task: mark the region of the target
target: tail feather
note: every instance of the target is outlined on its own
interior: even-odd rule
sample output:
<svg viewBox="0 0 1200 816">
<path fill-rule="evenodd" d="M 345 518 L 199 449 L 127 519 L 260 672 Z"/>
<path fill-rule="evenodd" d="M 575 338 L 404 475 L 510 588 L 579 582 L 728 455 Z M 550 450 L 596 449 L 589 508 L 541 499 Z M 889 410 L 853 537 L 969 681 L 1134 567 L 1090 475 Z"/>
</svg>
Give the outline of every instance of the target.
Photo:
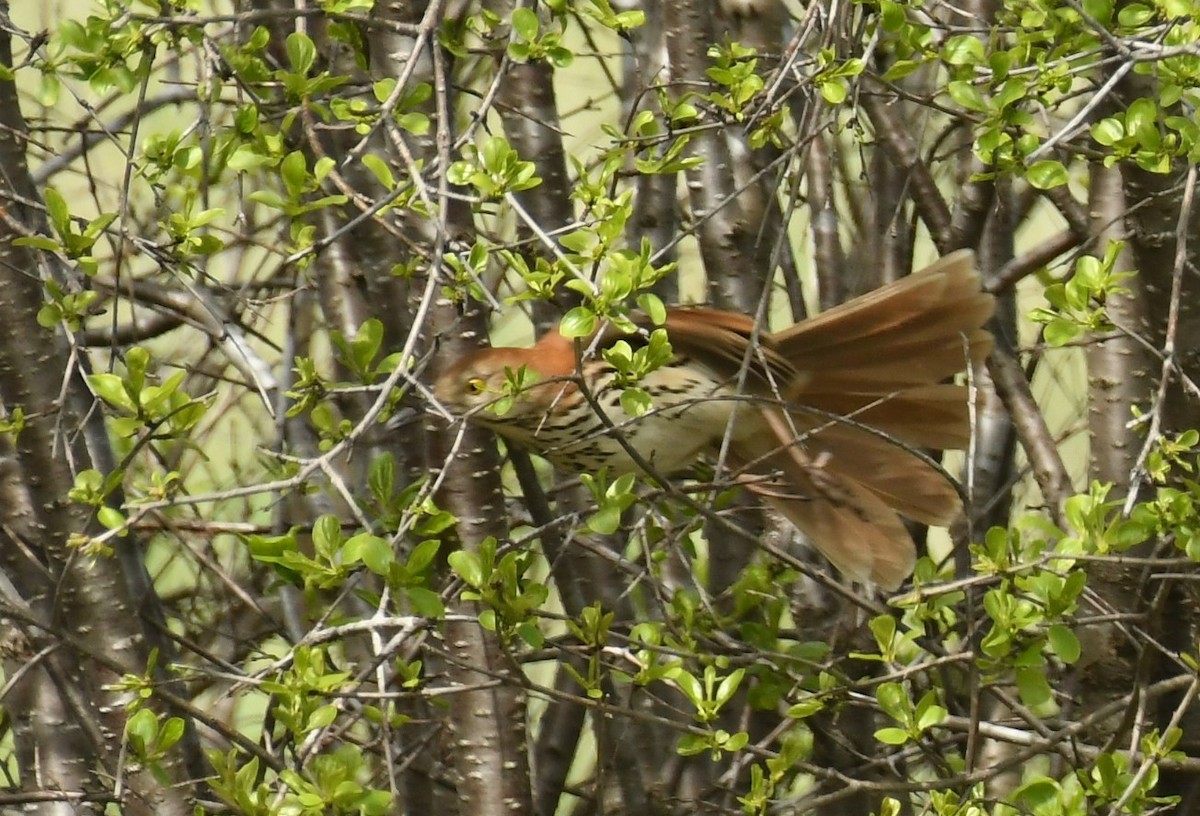
<svg viewBox="0 0 1200 816">
<path fill-rule="evenodd" d="M 915 558 L 915 546 L 899 515 L 879 495 L 837 469 L 834 455 L 816 454 L 793 442 L 792 427 L 780 409 L 760 409 L 762 433 L 749 434 L 736 442 L 731 450 L 734 465 L 747 467 L 743 477 L 747 487 L 777 509 L 811 540 L 815 547 L 841 571 L 855 580 L 871 582 L 894 590 L 911 573 Z M 756 478 L 753 474 L 778 474 L 774 477 Z"/>
<path fill-rule="evenodd" d="M 673 312 L 666 325 L 676 354 L 694 360 L 729 382 L 745 382 L 748 393 L 764 400 L 744 407 L 730 441 L 731 460 L 745 486 L 786 516 L 839 569 L 852 578 L 895 589 L 910 573 L 915 562 L 915 546 L 901 516 L 932 524 L 948 524 L 959 511 L 959 494 L 940 469 L 914 455 L 910 448 L 958 449 L 967 446 L 970 431 L 967 388 L 944 382 L 991 351 L 992 337 L 982 326 L 994 311 L 993 298 L 982 292 L 971 252 L 947 255 L 927 269 L 775 334 L 756 336 L 751 318 L 698 309 Z"/>
<path fill-rule="evenodd" d="M 849 379 L 892 384 L 925 384 L 938 382 L 961 371 L 968 361 L 977 362 L 985 358 L 992 348 L 991 336 L 986 331 L 964 329 L 955 322 L 927 328 L 930 337 L 906 336 L 879 338 L 848 338 L 845 346 L 820 350 L 806 350 L 802 355 L 792 352 L 786 357 L 797 369 L 808 374 L 800 386 L 819 388 L 826 382 Z"/>
<path fill-rule="evenodd" d="M 982 292 L 971 252 L 963 251 L 950 254 L 924 270 L 814 317 L 773 336 L 775 349 L 799 371 L 808 375 L 798 386 L 821 390 L 826 376 L 835 380 L 853 378 L 868 382 L 882 381 L 892 384 L 934 383 L 961 370 L 968 354 L 973 361 L 982 360 L 991 349 L 991 336 L 980 327 L 994 311 L 993 297 Z"/>
<path fill-rule="evenodd" d="M 924 270 L 769 337 L 770 347 L 798 373 L 784 393 L 790 408 L 760 407 L 754 432 L 736 435 L 731 450 L 747 486 L 787 517 L 837 567 L 851 577 L 894 589 L 912 572 L 916 548 L 900 516 L 931 524 L 949 524 L 960 509 L 959 493 L 942 472 L 904 447 L 955 449 L 966 447 L 970 438 L 968 389 L 944 382 L 972 362 L 981 361 L 992 349 L 992 336 L 982 327 L 994 310 L 993 297 L 983 293 L 970 251 L 950 254 Z M 876 430 L 879 434 L 840 420 L 840 416 Z"/>
<path fill-rule="evenodd" d="M 941 470 L 892 441 L 857 427 L 827 423 L 798 438 L 810 457 L 822 461 L 827 469 L 860 485 L 901 515 L 925 524 L 947 525 L 955 518 L 960 506 L 959 494 Z"/>
<path fill-rule="evenodd" d="M 802 397 L 804 406 L 817 411 L 793 410 L 808 414 L 807 425 L 822 419 L 845 417 L 858 424 L 870 426 L 887 436 L 914 447 L 948 450 L 966 448 L 970 438 L 970 416 L 967 388 L 947 383 L 912 387 L 895 392 L 885 390 L 871 391 L 855 391 L 848 388 L 817 393 L 806 390 Z"/>
</svg>

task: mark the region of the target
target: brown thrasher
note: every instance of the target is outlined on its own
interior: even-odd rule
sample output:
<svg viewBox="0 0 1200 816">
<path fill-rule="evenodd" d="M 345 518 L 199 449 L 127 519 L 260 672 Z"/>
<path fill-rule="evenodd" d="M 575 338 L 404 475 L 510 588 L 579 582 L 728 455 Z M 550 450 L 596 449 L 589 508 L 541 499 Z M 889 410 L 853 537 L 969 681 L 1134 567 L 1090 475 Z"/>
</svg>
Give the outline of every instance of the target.
<svg viewBox="0 0 1200 816">
<path fill-rule="evenodd" d="M 982 326 L 994 312 L 993 297 L 982 292 L 972 253 L 961 250 L 912 275 L 773 334 L 756 331 L 752 317 L 704 308 L 669 309 L 665 325 L 674 358 L 645 376 L 638 385 L 651 395 L 653 409 L 632 419 L 621 408 L 615 369 L 596 354 L 580 361 L 575 342 L 552 330 L 530 348 L 487 348 L 458 359 L 438 380 L 434 392 L 445 407 L 570 471 L 642 472 L 631 447 L 656 476 L 685 472 L 728 439 L 725 464 L 738 480 L 785 515 L 832 563 L 851 578 L 895 589 L 912 571 L 916 547 L 900 516 L 933 525 L 948 525 L 960 508 L 959 494 L 939 469 L 912 452 L 914 448 L 959 449 L 967 446 L 970 430 L 967 388 L 943 382 L 989 353 L 993 338 Z M 580 343 L 581 350 L 604 348 L 622 338 L 634 346 L 645 337 L 606 330 Z M 493 408 L 503 397 L 507 410 Z"/>
</svg>

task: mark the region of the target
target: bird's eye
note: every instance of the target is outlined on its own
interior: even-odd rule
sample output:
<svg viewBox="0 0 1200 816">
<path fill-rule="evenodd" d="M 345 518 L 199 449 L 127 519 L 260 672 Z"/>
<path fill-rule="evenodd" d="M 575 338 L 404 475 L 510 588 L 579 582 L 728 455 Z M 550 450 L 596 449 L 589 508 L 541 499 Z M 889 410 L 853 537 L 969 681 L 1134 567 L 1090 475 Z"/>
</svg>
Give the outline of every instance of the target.
<svg viewBox="0 0 1200 816">
<path fill-rule="evenodd" d="M 486 389 L 486 382 L 481 378 L 476 377 L 468 380 L 466 384 L 466 392 L 473 395 L 483 394 Z"/>
</svg>

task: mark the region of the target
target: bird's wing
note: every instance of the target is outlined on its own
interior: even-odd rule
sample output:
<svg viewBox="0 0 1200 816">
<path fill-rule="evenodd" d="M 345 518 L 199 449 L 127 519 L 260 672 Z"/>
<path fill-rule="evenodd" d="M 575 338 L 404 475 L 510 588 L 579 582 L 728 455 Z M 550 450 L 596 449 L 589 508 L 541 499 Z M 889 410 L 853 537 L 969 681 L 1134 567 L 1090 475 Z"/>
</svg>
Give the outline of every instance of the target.
<svg viewBox="0 0 1200 816">
<path fill-rule="evenodd" d="M 736 383 L 742 378 L 742 370 L 746 371 L 745 380 L 748 393 L 781 394 L 794 387 L 799 373 L 775 348 L 768 332 L 756 333 L 754 319 L 743 314 L 700 307 L 668 308 L 665 329 L 676 357 L 689 359 L 709 369 L 721 380 Z M 625 335 L 609 328 L 601 337 L 601 347 L 622 338 L 635 344 L 642 335 Z M 650 332 L 657 328 L 646 316 L 635 316 L 634 321 L 640 331 Z"/>
</svg>

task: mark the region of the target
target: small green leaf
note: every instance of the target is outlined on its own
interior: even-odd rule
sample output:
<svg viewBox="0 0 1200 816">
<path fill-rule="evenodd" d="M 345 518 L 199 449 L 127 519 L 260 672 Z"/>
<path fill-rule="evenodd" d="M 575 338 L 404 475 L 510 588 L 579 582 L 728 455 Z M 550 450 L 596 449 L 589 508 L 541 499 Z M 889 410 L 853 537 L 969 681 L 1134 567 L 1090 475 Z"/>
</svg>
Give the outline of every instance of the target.
<svg viewBox="0 0 1200 816">
<path fill-rule="evenodd" d="M 362 162 L 372 173 L 384 188 L 388 190 L 394 189 L 395 185 L 395 180 L 390 168 L 384 160 L 372 153 L 365 153 L 362 157 Z"/>
<path fill-rule="evenodd" d="M 113 507 L 106 505 L 102 505 L 97 512 L 97 519 L 102 526 L 109 530 L 115 530 L 121 528 L 126 522 L 126 517 L 120 511 Z"/>
<path fill-rule="evenodd" d="M 280 174 L 289 193 L 294 198 L 298 198 L 307 188 L 309 179 L 305 157 L 300 151 L 293 151 L 286 156 L 280 165 Z"/>
<path fill-rule="evenodd" d="M 1092 127 L 1091 133 L 1094 140 L 1103 145 L 1112 146 L 1125 137 L 1125 126 L 1119 118 L 1110 117 L 1101 120 Z"/>
<path fill-rule="evenodd" d="M 681 668 L 674 673 L 673 678 L 681 692 L 686 696 L 693 705 L 699 707 L 703 705 L 704 701 L 704 694 L 702 685 L 699 679 L 689 672 Z"/>
<path fill-rule="evenodd" d="M 529 620 L 523 622 L 517 626 L 517 635 L 528 645 L 534 649 L 541 649 L 545 641 L 545 636 L 534 620 Z"/>
<path fill-rule="evenodd" d="M 656 326 L 661 326 L 666 322 L 667 312 L 665 305 L 660 297 L 652 293 L 643 293 L 638 296 L 637 301 L 639 306 Z"/>
<path fill-rule="evenodd" d="M 904 25 L 906 21 L 905 4 L 893 0 L 881 0 L 880 5 L 881 19 L 883 30 L 890 32 L 895 32 L 900 30 Z"/>
<path fill-rule="evenodd" d="M 175 745 L 183 735 L 185 730 L 185 724 L 182 718 L 176 717 L 170 717 L 163 725 L 159 732 L 158 739 L 158 748 L 165 751 Z"/>
<path fill-rule="evenodd" d="M 1082 5 L 1085 12 L 1099 23 L 1106 26 L 1110 23 L 1114 7 L 1114 0 L 1083 0 Z"/>
<path fill-rule="evenodd" d="M 519 7 L 512 12 L 511 18 L 513 29 L 520 38 L 527 42 L 534 42 L 538 37 L 540 25 L 536 12 L 527 7 Z"/>
<path fill-rule="evenodd" d="M 419 615 L 429 618 L 438 619 L 444 615 L 444 607 L 440 597 L 437 593 L 424 587 L 410 586 L 405 589 L 405 593 L 414 611 Z"/>
<path fill-rule="evenodd" d="M 1060 660 L 1067 664 L 1074 664 L 1081 657 L 1081 644 L 1073 631 L 1061 624 L 1054 624 L 1048 627 L 1047 638 L 1051 647 Z"/>
<path fill-rule="evenodd" d="M 394 559 L 394 555 L 389 545 L 383 538 L 367 533 L 362 533 L 352 537 L 346 541 L 343 550 L 343 558 L 346 563 L 351 564 L 361 561 L 370 571 L 378 575 L 386 576 Z"/>
<path fill-rule="evenodd" d="M 948 713 L 944 707 L 936 705 L 929 705 L 918 716 L 917 723 L 917 727 L 923 731 L 944 721 Z"/>
<path fill-rule="evenodd" d="M 848 88 L 844 80 L 839 77 L 835 77 L 820 82 L 819 86 L 822 96 L 826 102 L 832 105 L 838 105 L 845 101 L 848 94 Z"/>
<path fill-rule="evenodd" d="M 649 393 L 643 388 L 630 387 L 625 389 L 621 394 L 620 399 L 621 406 L 626 415 L 630 417 L 638 417 L 644 415 L 653 409 L 653 401 Z"/>
<path fill-rule="evenodd" d="M 904 721 L 911 705 L 906 692 L 900 684 L 892 682 L 885 682 L 880 685 L 876 692 L 876 697 L 883 711 L 894 719 Z"/>
<path fill-rule="evenodd" d="M 893 727 L 886 727 L 876 731 L 874 735 L 876 740 L 889 745 L 902 745 L 909 740 L 909 735 L 904 729 Z"/>
<path fill-rule="evenodd" d="M 53 188 L 47 188 L 42 194 L 47 207 L 47 213 L 52 224 L 61 236 L 67 235 L 70 231 L 70 214 L 63 196 Z"/>
<path fill-rule="evenodd" d="M 60 307 L 55 304 L 45 304 L 39 310 L 36 317 L 38 324 L 44 328 L 49 329 L 54 329 L 62 318 L 63 313 Z"/>
<path fill-rule="evenodd" d="M 428 539 L 417 545 L 408 558 L 405 565 L 411 575 L 419 575 L 427 570 L 437 553 L 441 543 L 436 539 Z"/>
<path fill-rule="evenodd" d="M 14 239 L 13 244 L 17 246 L 24 246 L 51 251 L 59 251 L 63 249 L 62 242 L 43 236 L 26 236 Z"/>
<path fill-rule="evenodd" d="M 1026 178 L 1033 187 L 1042 190 L 1047 190 L 1064 185 L 1068 182 L 1068 172 L 1061 162 L 1054 160 L 1043 160 L 1034 163 L 1026 170 Z"/>
<path fill-rule="evenodd" d="M 1016 671 L 1017 686 L 1022 702 L 1029 706 L 1037 706 L 1052 700 L 1053 693 L 1045 674 L 1042 668 L 1023 668 Z"/>
<path fill-rule="evenodd" d="M 126 734 L 131 740 L 136 740 L 142 751 L 151 745 L 156 741 L 158 733 L 157 719 L 154 713 L 148 708 L 141 708 L 129 718 L 126 724 Z"/>
<path fill-rule="evenodd" d="M 610 535 L 619 530 L 622 513 L 621 508 L 615 505 L 606 505 L 587 519 L 588 528 L 600 535 Z"/>
<path fill-rule="evenodd" d="M 452 570 L 466 583 L 475 588 L 480 588 L 484 580 L 481 561 L 475 553 L 463 550 L 459 550 L 449 554 L 447 560 Z"/>
<path fill-rule="evenodd" d="M 1044 332 L 1047 343 L 1053 347 L 1061 347 L 1077 339 L 1084 331 L 1083 327 L 1076 323 L 1065 320 L 1056 319 L 1046 325 Z"/>
<path fill-rule="evenodd" d="M 315 62 L 316 49 L 312 40 L 305 34 L 298 32 L 293 32 L 286 38 L 286 49 L 291 67 L 297 74 L 306 74 Z"/>
<path fill-rule="evenodd" d="M 326 727 L 334 722 L 337 716 L 337 707 L 332 704 L 326 704 L 315 709 L 310 715 L 305 724 L 308 730 L 313 730 Z"/>
<path fill-rule="evenodd" d="M 1132 3 L 1123 6 L 1118 15 L 1118 20 L 1121 26 L 1128 28 L 1136 28 L 1144 25 L 1151 21 L 1154 17 L 1154 10 L 1150 7 L 1141 3 Z"/>
<path fill-rule="evenodd" d="M 591 334 L 596 329 L 597 317 L 592 310 L 582 306 L 578 306 L 568 311 L 561 320 L 559 330 L 563 337 L 570 339 L 585 337 Z"/>
<path fill-rule="evenodd" d="M 975 36 L 970 34 L 962 34 L 948 38 L 942 50 L 943 60 L 949 64 L 958 66 L 980 64 L 984 62 L 985 54 L 983 42 Z"/>
<path fill-rule="evenodd" d="M 94 393 L 104 401 L 115 407 L 123 409 L 131 413 L 136 413 L 137 409 L 125 388 L 125 384 L 121 377 L 110 373 L 97 373 L 88 376 L 88 381 Z"/>
<path fill-rule="evenodd" d="M 810 697 L 800 702 L 796 703 L 789 707 L 787 714 L 788 718 L 799 719 L 804 719 L 825 709 L 824 703 L 818 697 Z"/>
<path fill-rule="evenodd" d="M 950 97 L 959 105 L 968 110 L 980 112 L 987 112 L 987 104 L 979 89 L 969 82 L 958 80 L 947 83 L 947 91 Z"/>
</svg>

